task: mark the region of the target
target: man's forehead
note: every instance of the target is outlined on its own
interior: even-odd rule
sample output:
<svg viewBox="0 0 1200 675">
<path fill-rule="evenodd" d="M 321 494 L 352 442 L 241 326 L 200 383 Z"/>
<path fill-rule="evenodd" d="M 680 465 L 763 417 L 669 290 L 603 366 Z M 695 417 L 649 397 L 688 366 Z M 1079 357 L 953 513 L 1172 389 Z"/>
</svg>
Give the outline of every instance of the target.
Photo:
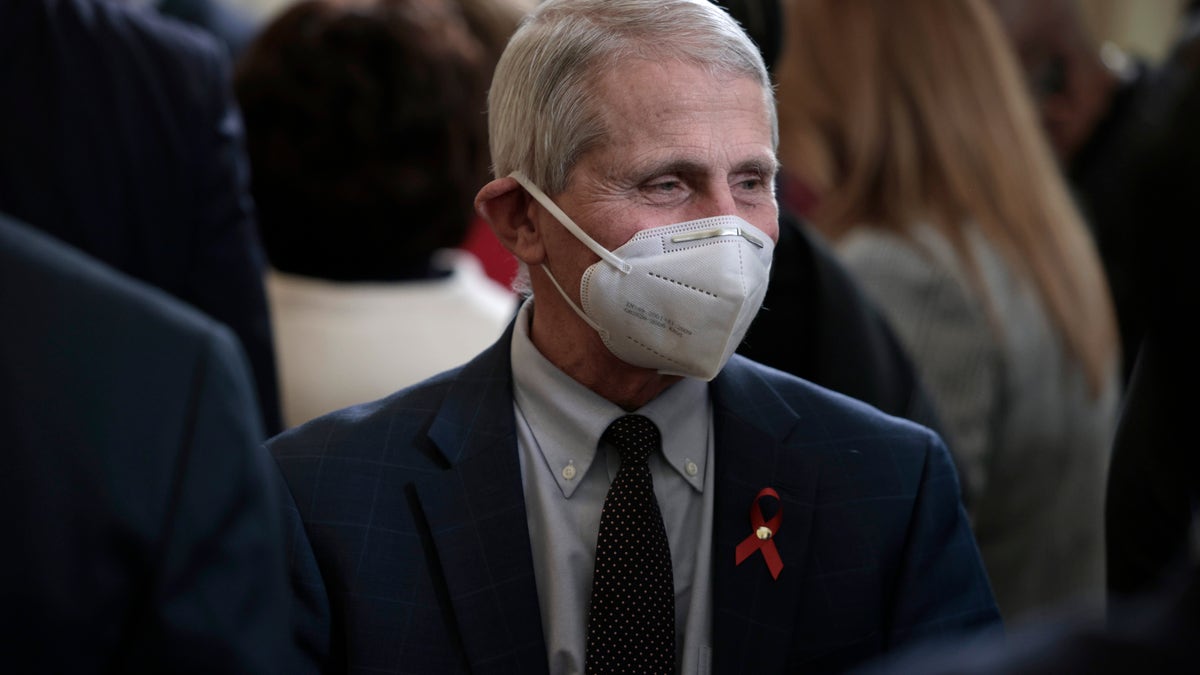
<svg viewBox="0 0 1200 675">
<path fill-rule="evenodd" d="M 695 174 L 732 170 L 734 165 L 746 165 L 771 174 L 775 165 L 773 129 L 769 106 L 773 101 L 758 79 L 745 74 L 721 72 L 683 61 L 654 62 L 634 57 L 596 77 L 594 99 L 601 135 L 584 155 L 600 173 L 629 180 L 634 174 Z"/>
<path fill-rule="evenodd" d="M 745 74 L 730 72 L 716 72 L 704 67 L 682 62 L 665 63 L 638 60 L 627 62 L 627 68 L 608 70 L 595 82 L 599 94 L 596 99 L 597 109 L 603 121 L 615 131 L 644 131 L 677 124 L 689 115 L 711 106 L 728 108 L 732 112 L 736 110 L 751 110 L 762 115 L 764 124 L 770 125 L 769 106 L 774 103 L 768 92 L 755 78 Z"/>
</svg>

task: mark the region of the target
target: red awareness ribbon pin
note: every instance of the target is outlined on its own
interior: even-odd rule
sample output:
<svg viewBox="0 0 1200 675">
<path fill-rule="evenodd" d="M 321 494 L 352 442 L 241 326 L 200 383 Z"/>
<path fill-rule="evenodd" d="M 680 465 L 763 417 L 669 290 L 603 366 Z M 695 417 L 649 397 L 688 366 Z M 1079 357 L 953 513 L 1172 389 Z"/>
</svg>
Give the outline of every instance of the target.
<svg viewBox="0 0 1200 675">
<path fill-rule="evenodd" d="M 761 550 L 765 561 L 772 576 L 776 581 L 784 566 L 774 542 L 774 537 L 779 531 L 782 520 L 782 504 L 777 492 L 771 488 L 763 488 L 758 494 L 751 506 L 750 513 L 751 534 L 737 546 L 735 565 L 739 565 L 756 551 Z M 781 502 L 777 511 L 769 521 L 764 521 L 760 502 L 765 497 L 771 497 Z"/>
</svg>

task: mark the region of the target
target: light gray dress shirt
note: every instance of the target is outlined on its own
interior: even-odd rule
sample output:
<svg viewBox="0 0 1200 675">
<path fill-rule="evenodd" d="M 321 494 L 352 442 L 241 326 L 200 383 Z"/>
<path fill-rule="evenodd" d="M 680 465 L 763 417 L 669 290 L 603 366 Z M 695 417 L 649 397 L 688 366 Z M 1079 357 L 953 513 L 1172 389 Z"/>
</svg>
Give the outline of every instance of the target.
<svg viewBox="0 0 1200 675">
<path fill-rule="evenodd" d="M 603 501 L 620 464 L 618 450 L 599 441 L 608 424 L 627 412 L 573 380 L 543 357 L 528 337 L 534 301 L 526 301 L 517 316 L 511 350 L 518 445 L 541 617 L 552 675 L 583 673 L 587 622 L 597 537 Z M 706 382 L 685 377 L 636 412 L 653 420 L 662 433 L 663 451 L 650 456 L 650 467 L 670 546 L 675 588 L 677 659 L 681 673 L 708 673 L 711 660 L 711 542 L 713 518 L 713 489 L 713 444 L 711 403 Z"/>
</svg>

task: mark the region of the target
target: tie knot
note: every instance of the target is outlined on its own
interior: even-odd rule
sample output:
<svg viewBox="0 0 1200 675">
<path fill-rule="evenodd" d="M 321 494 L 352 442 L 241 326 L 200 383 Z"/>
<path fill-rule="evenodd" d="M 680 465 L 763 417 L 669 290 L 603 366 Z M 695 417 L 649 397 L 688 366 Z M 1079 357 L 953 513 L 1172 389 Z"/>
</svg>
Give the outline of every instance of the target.
<svg viewBox="0 0 1200 675">
<path fill-rule="evenodd" d="M 619 449 L 622 462 L 642 463 L 646 462 L 651 452 L 659 448 L 661 439 L 659 430 L 652 420 L 642 415 L 630 414 L 621 417 L 612 422 L 602 436 Z"/>
</svg>

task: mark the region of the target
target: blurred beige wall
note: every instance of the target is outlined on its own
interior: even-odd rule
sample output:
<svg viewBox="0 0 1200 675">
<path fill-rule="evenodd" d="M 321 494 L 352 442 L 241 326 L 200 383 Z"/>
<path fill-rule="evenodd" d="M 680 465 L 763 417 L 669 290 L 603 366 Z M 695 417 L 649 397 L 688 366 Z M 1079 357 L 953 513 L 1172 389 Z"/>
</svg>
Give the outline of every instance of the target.
<svg viewBox="0 0 1200 675">
<path fill-rule="evenodd" d="M 1080 0 L 1094 34 L 1100 39 L 1112 42 L 1128 52 L 1157 61 L 1162 57 L 1174 38 L 1186 0 Z"/>
<path fill-rule="evenodd" d="M 227 0 L 232 4 L 238 5 L 249 12 L 253 16 L 263 21 L 267 21 L 280 11 L 285 7 L 291 4 L 292 0 Z"/>
</svg>

